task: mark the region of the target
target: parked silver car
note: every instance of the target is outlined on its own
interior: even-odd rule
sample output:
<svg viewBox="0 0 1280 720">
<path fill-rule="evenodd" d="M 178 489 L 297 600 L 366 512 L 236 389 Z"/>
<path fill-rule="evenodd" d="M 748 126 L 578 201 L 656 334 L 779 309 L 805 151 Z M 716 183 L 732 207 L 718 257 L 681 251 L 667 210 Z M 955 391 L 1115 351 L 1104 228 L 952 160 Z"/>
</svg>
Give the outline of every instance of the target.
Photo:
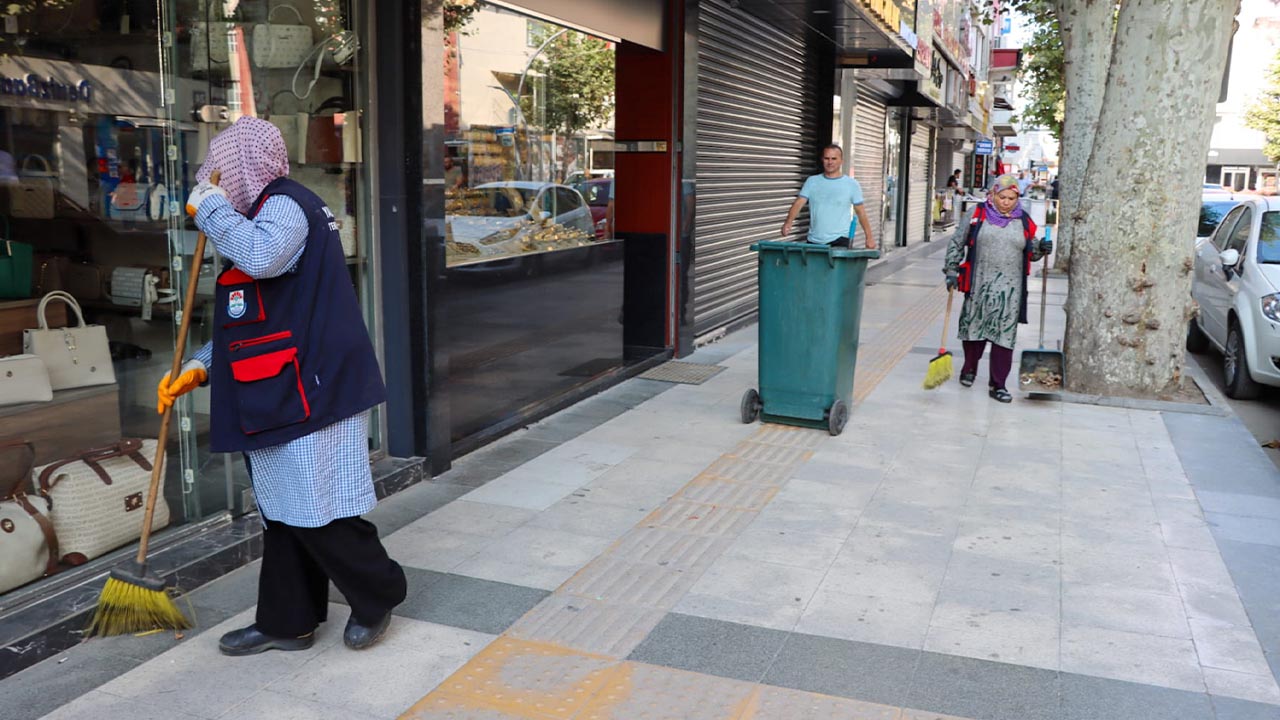
<svg viewBox="0 0 1280 720">
<path fill-rule="evenodd" d="M 1245 399 L 1257 397 L 1262 385 L 1280 386 L 1280 197 L 1245 196 L 1224 218 L 1210 237 L 1196 248 L 1192 293 L 1200 309 L 1188 326 L 1187 347 L 1191 352 L 1202 352 L 1212 346 L 1224 354 L 1224 381 L 1229 397 Z"/>
</svg>

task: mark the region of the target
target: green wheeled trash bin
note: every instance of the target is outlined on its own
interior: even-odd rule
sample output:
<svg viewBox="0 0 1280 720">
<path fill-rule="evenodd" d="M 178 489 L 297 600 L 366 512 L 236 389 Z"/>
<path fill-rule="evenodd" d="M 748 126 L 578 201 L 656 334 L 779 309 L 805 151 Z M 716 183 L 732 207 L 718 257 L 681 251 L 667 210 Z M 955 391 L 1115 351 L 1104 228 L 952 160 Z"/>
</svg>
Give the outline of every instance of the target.
<svg viewBox="0 0 1280 720">
<path fill-rule="evenodd" d="M 748 389 L 741 402 L 741 420 L 747 424 L 761 417 L 766 421 L 824 429 L 837 436 L 845 426 L 851 405 L 864 283 L 867 261 L 879 257 L 879 250 L 849 249 L 794 242 L 759 242 L 750 247 L 758 253 L 759 305 L 759 329 L 758 389 Z"/>
</svg>

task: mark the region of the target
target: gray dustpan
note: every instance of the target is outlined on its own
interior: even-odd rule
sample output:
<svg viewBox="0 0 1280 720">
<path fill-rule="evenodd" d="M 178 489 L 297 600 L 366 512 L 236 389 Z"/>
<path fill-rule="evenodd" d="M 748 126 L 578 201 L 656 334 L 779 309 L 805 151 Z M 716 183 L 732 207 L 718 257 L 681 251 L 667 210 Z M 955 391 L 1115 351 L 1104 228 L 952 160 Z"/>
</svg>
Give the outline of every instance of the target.
<svg viewBox="0 0 1280 720">
<path fill-rule="evenodd" d="M 1056 393 L 1061 391 L 1065 381 L 1065 357 L 1061 350 L 1047 350 L 1044 344 L 1047 293 L 1048 257 L 1046 254 L 1042 271 L 1042 297 L 1041 301 L 1039 346 L 1037 350 L 1023 350 L 1020 357 L 1018 377 L 1020 390 L 1027 393 Z M 1045 227 L 1046 236 L 1051 239 L 1051 229 Z"/>
</svg>

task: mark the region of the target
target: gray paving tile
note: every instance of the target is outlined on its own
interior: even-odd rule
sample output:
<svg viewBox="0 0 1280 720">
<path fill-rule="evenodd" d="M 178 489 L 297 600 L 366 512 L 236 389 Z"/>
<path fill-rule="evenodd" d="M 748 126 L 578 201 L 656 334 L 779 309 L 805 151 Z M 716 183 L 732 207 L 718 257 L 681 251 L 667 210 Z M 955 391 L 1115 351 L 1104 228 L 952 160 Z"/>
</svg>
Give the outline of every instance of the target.
<svg viewBox="0 0 1280 720">
<path fill-rule="evenodd" d="M 916 650 L 792 633 L 762 681 L 766 684 L 896 706 L 906 705 L 912 678 L 920 653 Z"/>
<path fill-rule="evenodd" d="M 467 493 L 467 488 L 458 485 L 433 481 L 424 481 L 416 484 L 382 501 L 365 517 L 377 526 L 380 536 L 385 537 Z"/>
<path fill-rule="evenodd" d="M 1280 717 L 1280 706 L 1272 705 L 1225 697 L 1215 696 L 1211 698 L 1216 720 L 1275 720 Z"/>
<path fill-rule="evenodd" d="M 97 651 L 91 643 L 81 645 L 52 657 L 0 682 L 0 716 L 8 720 L 36 720 L 90 692 L 102 684 L 141 664 L 142 660 Z"/>
<path fill-rule="evenodd" d="M 45 716 L 50 720 L 98 720 L 103 717 L 126 718 L 133 720 L 190 720 L 203 716 L 184 713 L 172 708 L 160 706 L 146 698 L 124 698 L 115 696 L 105 692 L 94 690 Z"/>
<path fill-rule="evenodd" d="M 667 616 L 629 656 L 631 660 L 752 682 L 761 681 L 788 637 L 786 632 L 672 613 Z M 795 686 L 774 682 L 789 687 Z"/>
<path fill-rule="evenodd" d="M 1098 720 L 1102 718 L 1121 718 L 1128 720 L 1210 720 L 1215 717 L 1208 697 L 1204 694 L 1062 672 L 1060 677 L 1062 720 Z"/>
<path fill-rule="evenodd" d="M 1222 696 L 1273 705 L 1280 705 L 1280 690 L 1269 670 L 1264 667 L 1263 674 L 1254 675 L 1206 667 L 1203 670 L 1207 692 L 1212 696 Z"/>
<path fill-rule="evenodd" d="M 1204 692 L 1204 682 L 1195 646 L 1190 639 L 1170 638 L 1090 627 L 1063 624 L 1061 643 L 1061 667 L 1062 671 L 1194 691 Z"/>
<path fill-rule="evenodd" d="M 1224 558 L 1237 581 L 1240 599 L 1261 645 L 1270 658 L 1280 657 L 1280 550 L 1270 546 L 1224 541 L 1219 544 Z"/>
<path fill-rule="evenodd" d="M 915 649 L 922 648 L 934 606 L 933 602 L 915 602 L 895 597 L 880 597 L 865 595 L 849 595 L 821 588 L 808 603 L 795 630 L 806 634 Z"/>
<path fill-rule="evenodd" d="M 416 584 L 421 587 L 394 611 L 396 615 L 488 634 L 500 634 L 547 596 L 549 592 L 545 590 L 444 573 L 431 573 L 429 581 Z M 426 570 L 415 574 L 426 574 Z"/>
<path fill-rule="evenodd" d="M 1057 720 L 1060 716 L 1059 708 L 1057 672 L 926 652 L 921 655 L 905 705 L 957 716 L 987 720 Z"/>
<path fill-rule="evenodd" d="M 1098 586 L 1064 583 L 1062 597 L 1062 619 L 1064 624 L 1083 625 L 1168 637 L 1187 638 L 1191 637 L 1181 597 L 1145 593 L 1118 586 Z"/>
<path fill-rule="evenodd" d="M 1280 547 L 1280 522 L 1269 518 L 1260 518 L 1211 512 L 1205 512 L 1205 518 L 1218 538 Z"/>
</svg>

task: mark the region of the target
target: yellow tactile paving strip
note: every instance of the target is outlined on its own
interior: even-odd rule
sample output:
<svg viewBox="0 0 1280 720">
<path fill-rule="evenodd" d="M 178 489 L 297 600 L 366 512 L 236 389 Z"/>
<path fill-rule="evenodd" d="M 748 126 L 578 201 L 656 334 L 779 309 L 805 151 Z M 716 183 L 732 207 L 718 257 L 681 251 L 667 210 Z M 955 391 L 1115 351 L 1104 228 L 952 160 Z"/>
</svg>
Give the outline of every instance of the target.
<svg viewBox="0 0 1280 720">
<path fill-rule="evenodd" d="M 646 664 L 606 658 L 548 644 L 500 638 L 400 717 L 404 720 L 938 720 L 965 719 L 783 688 L 768 686 Z"/>
<path fill-rule="evenodd" d="M 499 720 L 513 718 L 595 720 L 774 720 L 965 720 L 881 705 L 739 681 L 623 660 L 647 635 L 778 492 L 798 466 L 807 461 L 826 436 L 813 430 L 766 424 L 706 468 L 668 500 L 403 715 L 405 720 Z M 860 356 L 854 394 L 855 404 L 863 400 L 910 350 L 939 312 L 946 292 L 939 287 L 902 313 Z"/>
<path fill-rule="evenodd" d="M 939 285 L 898 316 L 888 327 L 876 336 L 874 343 L 864 343 L 859 351 L 854 386 L 853 401 L 856 406 L 866 398 L 916 344 L 920 335 L 944 309 L 947 292 L 944 286 Z"/>
</svg>

